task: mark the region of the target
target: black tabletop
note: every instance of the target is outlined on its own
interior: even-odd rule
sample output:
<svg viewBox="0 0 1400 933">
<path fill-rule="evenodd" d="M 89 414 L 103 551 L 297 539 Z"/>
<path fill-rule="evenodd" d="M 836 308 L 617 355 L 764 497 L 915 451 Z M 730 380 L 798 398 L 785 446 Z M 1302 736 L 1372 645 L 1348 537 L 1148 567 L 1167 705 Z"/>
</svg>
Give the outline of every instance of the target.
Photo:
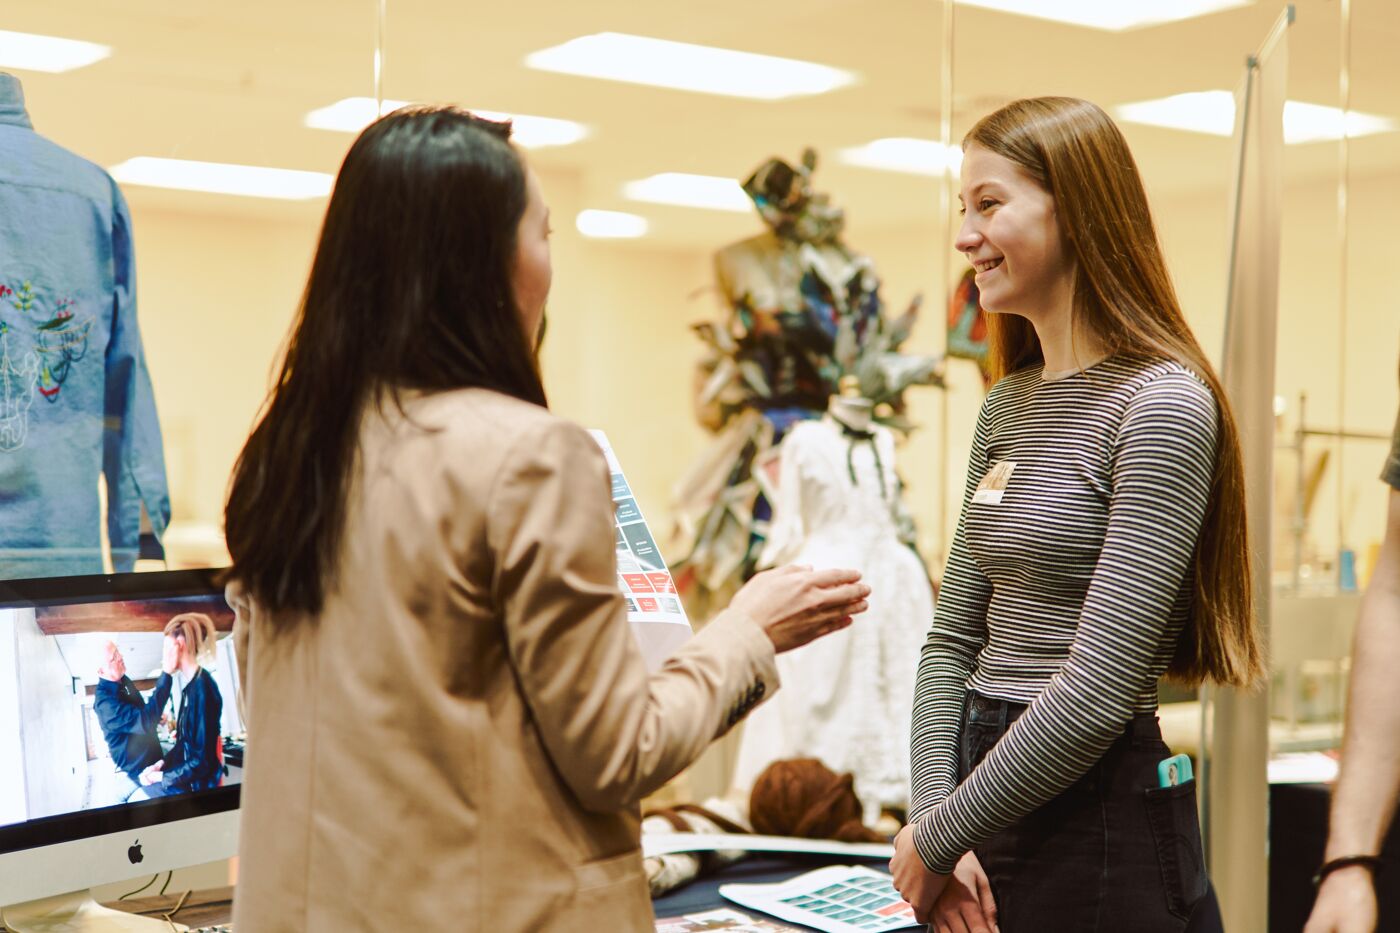
<svg viewBox="0 0 1400 933">
<path fill-rule="evenodd" d="M 762 884 L 783 882 L 810 871 L 832 865 L 861 865 L 881 871 L 887 871 L 888 859 L 844 856 L 762 853 L 732 865 L 717 874 L 705 876 L 652 902 L 656 918 L 667 918 L 727 907 L 755 916 L 766 916 L 757 911 L 725 900 L 718 892 L 721 885 L 733 883 Z M 803 930 L 812 929 L 783 919 L 784 924 Z"/>
</svg>

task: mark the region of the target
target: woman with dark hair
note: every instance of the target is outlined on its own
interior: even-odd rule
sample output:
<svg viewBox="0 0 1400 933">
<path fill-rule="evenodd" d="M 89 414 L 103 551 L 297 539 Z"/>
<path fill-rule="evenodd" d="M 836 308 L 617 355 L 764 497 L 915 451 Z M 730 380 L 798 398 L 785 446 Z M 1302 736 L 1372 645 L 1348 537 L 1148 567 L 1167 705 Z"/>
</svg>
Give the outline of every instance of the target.
<svg viewBox="0 0 1400 933">
<path fill-rule="evenodd" d="M 1252 604 L 1240 446 L 1224 389 L 1186 323 L 1162 258 L 1143 186 L 1125 139 L 1101 108 L 1080 99 L 1040 98 L 1015 102 L 981 120 L 965 138 L 961 196 L 965 217 L 955 245 L 971 260 L 989 325 L 994 378 L 975 431 L 963 510 L 949 557 L 934 621 L 921 657 L 912 725 L 911 823 L 898 835 L 892 868 L 899 891 L 940 931 L 1173 931 L 1219 927 L 1219 914 L 1204 868 L 1193 781 L 1162 781 L 1169 755 L 1156 720 L 1158 679 L 1255 686 L 1264 668 Z"/>
<path fill-rule="evenodd" d="M 609 475 L 601 451 L 584 430 L 549 413 L 534 354 L 551 276 L 547 213 L 536 178 L 509 141 L 510 128 L 455 109 L 409 109 L 384 117 L 360 134 L 342 165 L 280 378 L 236 468 L 225 513 L 249 737 L 242 795 L 241 867 L 234 925 L 256 931 L 383 930 L 521 931 L 654 928 L 639 847 L 639 800 L 687 765 L 777 686 L 774 655 L 849 624 L 869 592 L 852 571 L 785 568 L 755 577 L 717 618 L 650 676 L 631 634 L 617 580 Z"/>
</svg>

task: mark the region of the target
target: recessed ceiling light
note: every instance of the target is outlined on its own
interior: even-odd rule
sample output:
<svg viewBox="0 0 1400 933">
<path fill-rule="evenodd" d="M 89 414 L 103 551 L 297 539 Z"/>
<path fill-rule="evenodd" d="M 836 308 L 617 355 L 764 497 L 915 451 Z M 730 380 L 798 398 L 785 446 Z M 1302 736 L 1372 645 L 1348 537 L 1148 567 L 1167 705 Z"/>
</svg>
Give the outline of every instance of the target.
<svg viewBox="0 0 1400 933">
<path fill-rule="evenodd" d="M 513 125 L 512 140 L 521 147 L 529 149 L 567 145 L 580 141 L 588 135 L 588 127 L 572 121 L 551 118 L 472 109 L 472 113 L 483 118 L 498 121 L 511 120 Z M 346 132 L 358 132 L 371 123 L 379 116 L 409 105 L 414 102 L 398 100 L 384 100 L 377 109 L 375 99 L 367 97 L 350 97 L 310 112 L 305 117 L 305 125 L 312 128 Z"/>
<path fill-rule="evenodd" d="M 737 212 L 749 212 L 754 206 L 739 183 L 731 178 L 678 173 L 662 173 L 640 180 L 629 182 L 623 188 L 624 195 L 633 200 L 672 205 Z"/>
<path fill-rule="evenodd" d="M 359 132 L 380 116 L 409 105 L 410 101 L 385 99 L 377 108 L 375 99 L 368 97 L 349 97 L 309 112 L 304 119 L 304 125 L 311 128 L 343 132 Z"/>
<path fill-rule="evenodd" d="M 1161 99 L 1125 104 L 1114 108 L 1115 115 L 1124 121 L 1227 137 L 1234 133 L 1235 96 L 1225 89 L 1178 94 Z M 1284 103 L 1284 142 L 1290 144 L 1339 140 L 1344 133 L 1351 138 L 1396 130 L 1396 121 L 1390 118 L 1354 111 L 1343 114 L 1339 108 L 1289 100 Z"/>
<path fill-rule="evenodd" d="M 149 157 L 135 157 L 109 169 L 114 179 L 125 184 L 254 197 L 295 200 L 306 200 L 324 197 L 331 192 L 333 178 L 326 173 L 242 165 Z"/>
<path fill-rule="evenodd" d="M 876 169 L 926 175 L 939 175 L 947 171 L 957 172 L 961 164 L 963 154 L 959 145 L 946 146 L 936 141 L 914 138 L 894 137 L 878 139 L 859 147 L 843 149 L 839 154 L 840 160 L 847 164 Z"/>
<path fill-rule="evenodd" d="M 959 0 L 961 5 L 972 6 L 1019 15 L 1109 31 L 1122 31 L 1198 17 L 1225 10 L 1253 4 L 1253 0 L 1138 0 L 992 0 Z"/>
<path fill-rule="evenodd" d="M 1286 101 L 1284 107 L 1284 141 L 1289 144 L 1299 144 L 1320 141 L 1333 141 L 1341 139 L 1343 135 L 1352 138 L 1393 131 L 1397 128 L 1396 121 L 1386 117 L 1354 111 L 1343 112 L 1338 108 L 1298 101 Z"/>
<path fill-rule="evenodd" d="M 611 32 L 578 37 L 563 44 L 528 54 L 525 65 L 540 70 L 681 90 L 753 99 L 774 100 L 826 93 L 856 82 L 855 73 L 811 62 Z"/>
<path fill-rule="evenodd" d="M 109 57 L 113 50 L 108 46 L 72 39 L 0 30 L 0 67 L 52 73 L 61 73 L 88 66 Z"/>
<path fill-rule="evenodd" d="M 1124 121 L 1167 128 L 1224 136 L 1232 136 L 1234 121 L 1234 94 L 1224 90 L 1213 90 L 1178 94 L 1159 99 L 1123 104 L 1114 108 L 1114 115 Z"/>
<path fill-rule="evenodd" d="M 591 209 L 580 211 L 576 218 L 576 229 L 585 237 L 605 239 L 626 239 L 643 237 L 647 233 L 648 225 L 646 218 L 632 213 Z"/>
</svg>

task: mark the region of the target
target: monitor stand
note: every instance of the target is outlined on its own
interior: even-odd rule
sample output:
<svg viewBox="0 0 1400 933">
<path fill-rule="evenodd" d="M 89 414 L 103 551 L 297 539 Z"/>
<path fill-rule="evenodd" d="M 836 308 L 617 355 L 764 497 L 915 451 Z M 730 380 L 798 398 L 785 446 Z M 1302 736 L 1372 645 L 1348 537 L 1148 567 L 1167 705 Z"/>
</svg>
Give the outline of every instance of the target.
<svg viewBox="0 0 1400 933">
<path fill-rule="evenodd" d="M 137 915 L 102 907 L 94 899 L 90 891 L 84 890 L 0 908 L 0 928 L 19 933 L 169 933 L 173 930 L 179 933 L 187 933 L 188 927 L 161 919 Z"/>
</svg>

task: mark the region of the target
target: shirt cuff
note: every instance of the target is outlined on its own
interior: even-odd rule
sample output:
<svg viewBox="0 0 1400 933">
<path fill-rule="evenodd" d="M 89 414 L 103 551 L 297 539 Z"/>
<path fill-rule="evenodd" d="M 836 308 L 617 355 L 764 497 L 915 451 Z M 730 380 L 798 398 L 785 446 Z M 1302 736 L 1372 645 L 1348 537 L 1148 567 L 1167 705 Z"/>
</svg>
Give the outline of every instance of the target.
<svg viewBox="0 0 1400 933">
<path fill-rule="evenodd" d="M 944 875 L 950 875 L 965 851 L 956 851 L 947 844 L 947 840 L 939 839 L 933 828 L 937 813 L 936 809 L 914 824 L 913 843 L 925 867 L 932 872 Z"/>
</svg>

